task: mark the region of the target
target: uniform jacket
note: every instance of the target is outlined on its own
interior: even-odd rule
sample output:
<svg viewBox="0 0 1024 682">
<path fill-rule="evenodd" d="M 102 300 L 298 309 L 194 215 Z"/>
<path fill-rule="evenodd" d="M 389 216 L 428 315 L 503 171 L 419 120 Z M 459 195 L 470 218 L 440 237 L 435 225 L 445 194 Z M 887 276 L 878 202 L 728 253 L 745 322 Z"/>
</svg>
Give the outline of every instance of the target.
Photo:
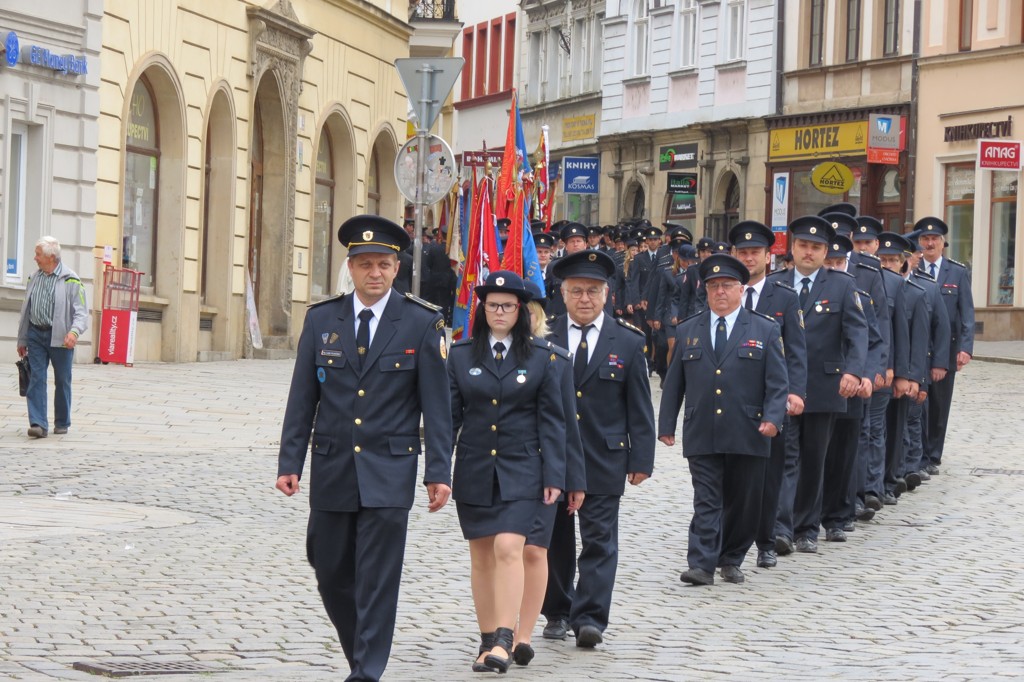
<svg viewBox="0 0 1024 682">
<path fill-rule="evenodd" d="M 869 255 L 862 253 L 853 253 L 851 257 L 847 271 L 856 280 L 858 289 L 868 296 L 862 296 L 862 303 L 866 305 L 869 301 L 874 310 L 877 329 L 881 337 L 881 373 L 884 377 L 887 370 L 892 368 L 892 327 L 891 318 L 892 308 L 888 303 L 884 281 L 878 261 Z M 867 377 L 874 380 L 874 371 Z"/>
<path fill-rule="evenodd" d="M 706 290 L 699 278 L 699 263 L 695 263 L 686 270 L 680 286 L 678 316 L 680 320 L 687 318 L 707 308 Z"/>
<path fill-rule="evenodd" d="M 411 507 L 415 494 L 422 414 L 426 447 L 425 483 L 449 483 L 451 458 L 451 408 L 446 383 L 443 319 L 430 304 L 392 291 L 360 371 L 356 358 L 354 296 L 345 295 L 313 305 L 308 310 L 299 342 L 281 439 L 278 474 L 301 474 L 312 430 L 310 507 L 324 511 L 356 511 L 361 507 Z"/>
<path fill-rule="evenodd" d="M 483 506 L 492 505 L 493 482 L 496 474 L 503 500 L 541 499 L 545 487 L 563 488 L 566 483 L 566 431 L 559 363 L 564 363 L 569 355 L 562 349 L 557 349 L 542 339 L 534 339 L 530 356 L 522 359 L 511 348 L 499 368 L 490 351 L 480 362 L 475 357 L 471 338 L 454 343 L 448 364 L 453 434 L 456 445 L 452 496 L 459 502 Z"/>
<path fill-rule="evenodd" d="M 86 301 L 84 285 L 76 273 L 61 261 L 60 267 L 61 271 L 54 288 L 54 302 L 50 346 L 62 347 L 67 334 L 73 330 L 79 337 L 88 329 L 89 319 L 89 311 Z M 26 295 L 21 308 L 17 340 L 17 346 L 28 347 L 28 330 L 30 323 L 30 302 L 33 292 L 33 280 L 43 274 L 40 269 L 28 281 Z"/>
<path fill-rule="evenodd" d="M 803 310 L 807 348 L 807 397 L 805 404 L 805 413 L 832 412 L 846 412 L 846 399 L 839 395 L 839 384 L 843 373 L 866 378 L 866 357 L 868 345 L 867 325 L 862 302 L 856 289 L 854 277 L 844 272 L 821 267 L 810 290 L 806 306 Z M 779 279 L 788 284 L 793 282 L 794 271 L 787 271 L 769 275 L 769 282 Z"/>
<path fill-rule="evenodd" d="M 566 480 L 564 486 L 559 486 L 564 491 L 586 491 L 586 472 L 585 457 L 578 422 L 574 417 L 577 413 L 576 392 L 573 382 L 573 370 L 571 354 L 563 348 L 555 346 L 548 340 L 546 343 L 554 349 L 558 358 L 551 368 L 559 373 L 560 391 L 563 401 L 563 411 L 565 416 Z"/>
<path fill-rule="evenodd" d="M 905 300 L 906 292 L 905 282 L 901 276 L 885 268 L 881 270 L 885 287 L 885 292 L 890 323 L 890 339 L 887 369 L 893 369 L 894 377 L 909 378 L 911 349 L 910 344 L 910 317 L 899 313 L 907 308 Z M 883 392 L 891 393 L 891 387 L 886 387 Z"/>
<path fill-rule="evenodd" d="M 755 307 L 755 311 L 775 320 L 781 327 L 790 393 L 806 398 L 807 372 L 807 347 L 803 320 L 796 291 L 780 280 L 771 280 L 765 282 Z"/>
<path fill-rule="evenodd" d="M 971 286 L 970 275 L 965 266 L 944 257 L 937 273 L 936 281 L 949 318 L 951 333 L 949 352 L 949 370 L 956 370 L 956 356 L 961 350 L 973 355 L 975 315 Z M 927 262 L 923 258 L 921 264 L 922 270 L 927 268 Z"/>
<path fill-rule="evenodd" d="M 781 430 L 784 422 L 789 385 L 779 324 L 765 316 L 741 308 L 727 343 L 722 360 L 718 361 L 712 345 L 712 312 L 704 311 L 679 323 L 673 355 L 664 383 L 659 416 L 659 435 L 675 435 L 679 409 L 686 398 L 683 427 L 683 454 L 687 457 L 714 454 L 734 454 L 769 457 L 771 439 L 761 434 L 758 429 L 761 422 L 770 422 Z"/>
<path fill-rule="evenodd" d="M 653 259 L 649 250 L 643 249 L 636 254 L 631 265 L 626 285 L 627 290 L 626 299 L 626 304 L 635 306 L 646 299 L 648 283 L 653 272 L 657 269 L 659 261 L 656 252 Z"/>
<path fill-rule="evenodd" d="M 949 315 L 946 307 L 943 303 L 941 292 L 935 280 L 925 273 L 921 272 L 913 272 L 911 280 L 926 290 L 926 304 L 929 316 L 930 341 L 929 350 L 929 368 L 949 369 L 951 334 Z M 955 369 L 955 354 L 953 354 L 954 360 L 953 366 Z"/>
<path fill-rule="evenodd" d="M 929 350 L 930 346 L 930 323 L 926 290 L 916 282 L 904 280 L 903 314 L 908 320 L 909 347 L 908 370 L 905 378 L 916 382 L 921 385 L 926 385 L 930 378 Z"/>
<path fill-rule="evenodd" d="M 637 329 L 606 315 L 582 380 L 576 387 L 578 421 L 586 461 L 587 493 L 599 495 L 623 495 L 627 473 L 653 473 L 655 444 L 654 419 L 645 353 L 645 338 Z M 568 314 L 554 319 L 548 339 L 560 347 L 568 344 Z"/>
</svg>

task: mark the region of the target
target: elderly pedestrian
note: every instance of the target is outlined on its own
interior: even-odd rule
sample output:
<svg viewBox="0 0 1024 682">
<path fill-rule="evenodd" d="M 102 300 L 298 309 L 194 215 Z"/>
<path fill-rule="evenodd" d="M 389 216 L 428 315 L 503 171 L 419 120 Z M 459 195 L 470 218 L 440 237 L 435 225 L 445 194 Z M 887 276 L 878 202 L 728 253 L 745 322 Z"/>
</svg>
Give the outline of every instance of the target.
<svg viewBox="0 0 1024 682">
<path fill-rule="evenodd" d="M 520 276 L 508 271 L 490 272 L 484 284 L 475 288 L 480 301 L 475 312 L 471 337 L 454 343 L 448 365 L 455 453 L 453 488 L 460 526 L 470 548 L 472 593 L 482 640 L 473 670 L 507 672 L 513 653 L 513 633 L 522 602 L 524 587 L 524 546 L 542 505 L 553 505 L 561 493 L 566 477 L 566 432 L 559 364 L 559 352 L 546 341 L 530 334 L 530 317 L 524 305 L 531 299 Z"/>
<path fill-rule="evenodd" d="M 40 269 L 29 279 L 26 296 L 22 304 L 17 341 L 17 350 L 20 357 L 29 356 L 30 376 L 27 394 L 29 424 L 28 436 L 32 438 L 46 438 L 49 431 L 46 390 L 48 367 L 52 365 L 55 379 L 54 402 L 54 434 L 67 434 L 71 423 L 72 373 L 74 350 L 79 338 L 88 329 L 88 310 L 84 286 L 78 275 L 61 260 L 61 245 L 53 236 L 45 236 L 36 243 L 34 260 Z"/>
</svg>

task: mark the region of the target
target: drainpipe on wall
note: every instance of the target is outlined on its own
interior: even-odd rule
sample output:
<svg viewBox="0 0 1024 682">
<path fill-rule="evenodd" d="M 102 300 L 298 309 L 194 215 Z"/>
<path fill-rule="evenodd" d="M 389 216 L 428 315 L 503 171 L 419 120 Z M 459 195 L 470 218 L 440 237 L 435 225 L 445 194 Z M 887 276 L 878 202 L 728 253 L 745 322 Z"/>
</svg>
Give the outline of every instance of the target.
<svg viewBox="0 0 1024 682">
<path fill-rule="evenodd" d="M 906 206 L 904 228 L 914 224 L 916 184 L 916 153 L 918 129 L 919 64 L 921 40 L 921 0 L 914 0 L 912 71 L 910 110 L 908 125 L 908 143 L 906 197 Z"/>
</svg>

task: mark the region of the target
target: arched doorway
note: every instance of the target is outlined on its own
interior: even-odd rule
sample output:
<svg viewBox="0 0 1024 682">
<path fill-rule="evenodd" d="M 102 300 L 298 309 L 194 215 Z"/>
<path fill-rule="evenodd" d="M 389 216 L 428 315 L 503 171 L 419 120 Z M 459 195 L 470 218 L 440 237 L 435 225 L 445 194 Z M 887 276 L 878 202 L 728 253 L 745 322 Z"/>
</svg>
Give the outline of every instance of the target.
<svg viewBox="0 0 1024 682">
<path fill-rule="evenodd" d="M 646 202 L 646 193 L 642 183 L 634 179 L 627 187 L 624 197 L 623 208 L 622 212 L 626 220 L 635 220 L 647 217 Z"/>
<path fill-rule="evenodd" d="M 336 238 L 338 225 L 358 212 L 356 158 L 351 125 L 345 112 L 340 106 L 334 106 L 320 127 L 320 138 L 316 142 L 318 151 L 313 188 L 313 222 L 311 229 L 310 283 L 309 300 L 315 301 L 337 293 L 340 269 L 345 267 L 345 251 Z"/>
<path fill-rule="evenodd" d="M 371 188 L 369 179 L 366 184 L 367 196 L 366 200 L 367 212 L 375 213 L 394 221 L 402 221 L 404 203 L 401 199 L 394 176 L 393 170 L 398 148 L 393 133 L 388 127 L 377 135 L 366 162 L 367 178 L 373 173 L 375 187 Z M 371 204 L 378 207 L 377 211 L 370 211 Z M 371 194 L 371 189 L 376 191 Z"/>
<path fill-rule="evenodd" d="M 719 178 L 712 204 L 714 208 L 706 220 L 704 235 L 716 241 L 726 241 L 730 229 L 739 221 L 742 199 L 742 187 L 735 173 L 727 171 Z"/>
<path fill-rule="evenodd" d="M 289 222 L 287 196 L 289 182 L 286 146 L 294 143 L 286 140 L 284 115 L 279 82 L 273 71 L 267 71 L 261 78 L 254 102 L 250 146 L 250 183 L 247 269 L 251 278 L 259 325 L 265 348 L 288 348 L 291 298 L 292 252 L 290 234 L 285 230 Z"/>
<path fill-rule="evenodd" d="M 235 147 L 234 116 L 227 91 L 220 89 L 214 94 L 207 120 L 204 159 L 203 220 L 201 227 L 199 352 L 228 353 L 228 357 L 237 357 L 232 351 L 232 322 L 236 317 L 233 307 L 232 284 L 234 266 L 232 261 L 234 196 L 234 153 Z"/>
</svg>

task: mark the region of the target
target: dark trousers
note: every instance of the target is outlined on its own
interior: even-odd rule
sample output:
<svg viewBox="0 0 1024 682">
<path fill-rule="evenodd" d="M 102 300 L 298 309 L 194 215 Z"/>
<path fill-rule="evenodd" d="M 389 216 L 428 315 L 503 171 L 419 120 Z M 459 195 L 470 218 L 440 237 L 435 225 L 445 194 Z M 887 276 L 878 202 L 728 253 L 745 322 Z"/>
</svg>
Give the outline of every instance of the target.
<svg viewBox="0 0 1024 682">
<path fill-rule="evenodd" d="M 567 514 L 565 503 L 560 501 L 548 555 L 549 569 L 548 586 L 542 611 L 548 619 L 567 618 L 572 629 L 578 632 L 583 625 L 593 625 L 603 632 L 608 624 L 618 561 L 618 520 L 620 495 L 588 495 L 583 506 L 578 511 L 581 550 L 577 561 L 576 546 L 575 517 Z M 574 586 L 573 582 L 578 567 L 579 578 Z"/>
<path fill-rule="evenodd" d="M 927 421 L 924 442 L 924 454 L 922 460 L 922 467 L 931 464 L 937 466 L 941 464 L 945 438 L 953 394 L 956 371 L 951 368 L 943 380 L 930 384 L 927 402 Z"/>
<path fill-rule="evenodd" d="M 839 528 L 854 517 L 857 471 L 864 468 L 858 466 L 859 461 L 858 454 L 862 424 L 861 415 L 862 410 L 858 410 L 853 414 L 846 414 L 836 417 L 826 454 L 822 495 L 821 524 L 826 529 Z M 813 535 L 817 536 L 817 528 Z"/>
<path fill-rule="evenodd" d="M 663 379 L 667 370 L 668 358 L 668 335 L 664 325 L 659 329 L 652 332 L 652 341 L 654 349 L 654 355 L 653 370 Z"/>
<path fill-rule="evenodd" d="M 770 457 L 766 464 L 759 517 L 756 535 L 756 543 L 759 550 L 774 550 L 776 518 L 778 514 L 780 498 L 786 461 L 787 441 L 793 438 L 790 426 L 790 417 L 786 416 L 783 431 L 771 440 L 771 452 Z M 790 514 L 792 498 L 790 496 Z"/>
<path fill-rule="evenodd" d="M 713 573 L 719 565 L 739 565 L 756 536 L 757 516 L 760 508 L 764 474 L 767 458 L 747 455 L 711 454 L 687 457 L 694 492 L 693 499 L 694 512 L 689 527 L 687 561 L 689 568 L 697 568 Z M 741 546 L 745 547 L 742 554 L 735 556 Z M 730 555 L 724 553 L 724 549 L 729 549 Z"/>
<path fill-rule="evenodd" d="M 887 489 L 894 489 L 896 485 L 896 480 L 910 471 L 906 468 L 904 440 L 910 403 L 910 398 L 890 399 L 886 412 L 886 469 L 885 480 Z"/>
<path fill-rule="evenodd" d="M 885 475 L 885 416 L 888 403 L 891 398 L 891 393 L 874 393 L 865 407 L 864 419 L 860 439 L 860 446 L 859 455 L 866 467 L 866 478 L 861 492 L 873 494 L 880 497 L 887 488 L 884 481 Z"/>
<path fill-rule="evenodd" d="M 315 572 L 319 591 L 327 613 L 335 627 L 351 670 L 348 681 L 380 680 L 388 661 L 394 632 L 408 521 L 408 510 L 401 508 L 364 508 L 357 512 L 331 512 L 311 510 L 307 532 L 307 557 Z"/>
<path fill-rule="evenodd" d="M 828 445 L 835 420 L 836 413 L 807 413 L 791 419 L 791 424 L 797 436 L 799 444 L 799 471 L 793 505 L 793 525 L 791 538 L 802 537 L 817 538 L 820 526 L 823 492 L 824 467 Z"/>
</svg>

